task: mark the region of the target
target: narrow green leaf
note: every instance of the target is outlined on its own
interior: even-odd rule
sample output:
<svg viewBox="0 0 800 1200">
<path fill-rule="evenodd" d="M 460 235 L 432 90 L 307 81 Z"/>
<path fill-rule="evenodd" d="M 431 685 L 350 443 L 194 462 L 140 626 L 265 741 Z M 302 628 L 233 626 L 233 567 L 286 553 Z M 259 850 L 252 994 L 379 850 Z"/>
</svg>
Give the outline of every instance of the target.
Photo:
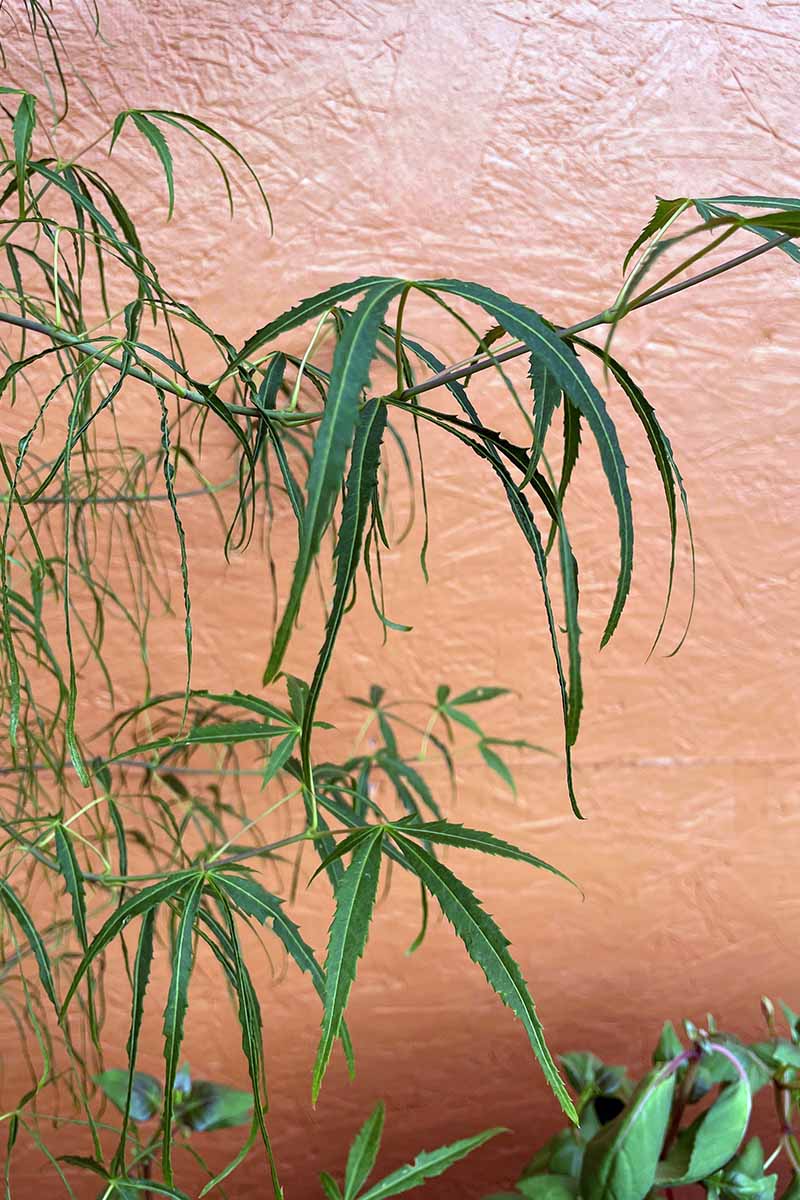
<svg viewBox="0 0 800 1200">
<path fill-rule="evenodd" d="M 344 472 L 346 455 L 352 440 L 358 414 L 358 404 L 362 390 L 368 383 L 370 366 L 375 354 L 379 328 L 389 303 L 405 286 L 402 281 L 393 280 L 370 288 L 347 324 L 335 351 L 325 411 L 317 433 L 308 480 L 300 543 L 289 599 L 276 635 L 265 674 L 265 682 L 274 680 L 280 669 L 313 560 L 317 554 L 322 536 L 330 520 Z"/>
<path fill-rule="evenodd" d="M 690 204 L 690 199 L 683 197 L 668 200 L 656 197 L 657 202 L 655 212 L 628 250 L 623 263 L 623 275 L 627 270 L 630 260 L 640 247 L 663 228 L 676 215 Z"/>
<path fill-rule="evenodd" d="M 40 980 L 47 996 L 53 1005 L 58 1010 L 54 984 L 49 958 L 43 942 L 29 914 L 8 883 L 0 878 L 0 899 L 21 928 L 35 957 Z"/>
<path fill-rule="evenodd" d="M 36 97 L 29 93 L 23 92 L 12 126 L 20 220 L 24 218 L 25 210 L 25 183 L 32 139 L 36 123 Z"/>
<path fill-rule="evenodd" d="M 532 310 L 480 285 L 454 280 L 427 281 L 426 286 L 436 291 L 447 291 L 478 304 L 513 336 L 517 338 L 541 358 L 543 364 L 585 418 L 597 442 L 601 460 L 618 516 L 620 548 L 620 566 L 615 597 L 600 646 L 607 644 L 618 623 L 630 588 L 633 557 L 633 525 L 626 467 L 615 428 L 602 397 L 578 359 L 550 325 Z"/>
<path fill-rule="evenodd" d="M 462 706 L 486 702 L 510 693 L 509 689 L 501 687 L 478 686 L 450 699 L 449 703 L 456 706 Z"/>
<path fill-rule="evenodd" d="M 366 276 L 353 281 L 337 284 L 331 288 L 301 301 L 295 306 L 261 327 L 247 339 L 241 349 L 230 362 L 223 379 L 234 372 L 265 345 L 293 329 L 320 316 L 327 311 L 378 285 L 395 282 L 390 278 L 381 276 Z"/>
<path fill-rule="evenodd" d="M 71 982 L 60 1011 L 60 1019 L 63 1020 L 73 996 L 86 972 L 97 957 L 134 917 L 143 915 L 153 907 L 172 899 L 191 881 L 199 877 L 197 872 L 179 872 L 141 890 L 114 911 L 96 935 L 78 966 Z"/>
<path fill-rule="evenodd" d="M 406 822 L 399 824 L 387 824 L 386 829 L 393 837 L 396 832 L 402 838 L 415 837 L 424 842 L 447 845 L 458 848 L 475 850 L 526 863 L 536 868 L 547 870 L 574 886 L 573 881 L 559 870 L 546 862 L 510 843 L 496 837 L 490 833 L 473 829 L 445 820 L 424 823 Z"/>
<path fill-rule="evenodd" d="M 534 1003 L 518 965 L 508 952 L 508 941 L 472 892 L 450 870 L 394 828 L 392 834 L 415 873 L 433 896 L 463 942 L 470 956 L 482 970 L 488 982 L 502 1000 L 521 1020 L 547 1080 L 568 1117 L 577 1124 L 577 1112 L 545 1042 L 542 1027 L 536 1012 Z"/>
<path fill-rule="evenodd" d="M 317 704 L 357 569 L 365 523 L 376 487 L 382 440 L 387 416 L 385 403 L 371 399 L 358 415 L 339 533 L 335 551 L 336 561 L 335 587 L 323 643 L 310 687 L 305 709 L 300 744 L 300 754 L 307 783 L 311 782 L 310 744 Z"/>
<path fill-rule="evenodd" d="M 200 725 L 184 733 L 174 737 L 164 737 L 132 746 L 106 760 L 107 764 L 153 751 L 167 749 L 172 750 L 194 745 L 230 745 L 250 741 L 262 741 L 286 734 L 286 726 L 252 721 L 240 721 Z"/>
<path fill-rule="evenodd" d="M 364 951 L 376 896 L 380 868 L 383 832 L 380 827 L 356 847 L 350 864 L 343 874 L 336 889 L 336 909 L 330 928 L 329 945 L 325 968 L 326 986 L 322 1032 L 313 1074 L 312 1097 L 315 1104 L 331 1054 L 334 1041 L 339 1032 L 350 991 L 355 978 L 357 963 Z"/>
<path fill-rule="evenodd" d="M 62 824 L 57 824 L 54 829 L 56 856 L 65 884 L 66 890 L 70 897 L 73 920 L 82 949 L 86 951 L 88 944 L 88 934 L 86 918 L 86 909 L 83 876 L 70 837 Z"/>
<path fill-rule="evenodd" d="M 155 151 L 162 165 L 167 185 L 169 202 L 167 220 L 171 219 L 174 209 L 174 181 L 172 156 L 166 139 L 161 131 L 142 111 L 130 110 L 127 114 L 139 131 Z"/>
<path fill-rule="evenodd" d="M 506 1132 L 503 1128 L 497 1127 L 430 1152 L 422 1151 L 412 1163 L 402 1167 L 384 1178 L 361 1196 L 360 1200 L 383 1200 L 410 1190 L 419 1186 L 427 1180 L 440 1175 L 498 1134 Z"/>
<path fill-rule="evenodd" d="M 185 1016 L 188 1006 L 188 989 L 193 963 L 193 947 L 196 918 L 206 878 L 201 875 L 188 885 L 183 896 L 183 905 L 172 954 L 172 974 L 163 1023 L 165 1073 L 163 1114 L 162 1165 L 165 1178 L 170 1186 L 173 1182 L 172 1160 L 174 1099 L 175 1084 L 183 1038 Z"/>
<path fill-rule="evenodd" d="M 325 1194 L 328 1200 L 342 1200 L 342 1193 L 335 1179 L 328 1173 L 324 1171 L 320 1173 L 320 1183 Z"/>
<path fill-rule="evenodd" d="M 344 1189 L 344 1200 L 354 1200 L 367 1180 L 374 1166 L 380 1146 L 385 1116 L 384 1102 L 379 1102 L 354 1139 L 349 1151 L 346 1167 Z"/>
<path fill-rule="evenodd" d="M 153 954 L 153 938 L 157 909 L 155 905 L 145 913 L 141 925 L 132 979 L 131 1024 L 127 1043 L 128 1063 L 126 1094 L 123 1109 L 123 1120 L 119 1143 L 112 1165 L 114 1171 L 124 1170 L 124 1156 L 129 1117 L 142 1121 L 141 1111 L 139 1077 L 135 1071 L 144 1005 L 144 999 L 149 977 Z M 157 1087 L 156 1107 L 160 1100 L 160 1087 Z"/>
</svg>

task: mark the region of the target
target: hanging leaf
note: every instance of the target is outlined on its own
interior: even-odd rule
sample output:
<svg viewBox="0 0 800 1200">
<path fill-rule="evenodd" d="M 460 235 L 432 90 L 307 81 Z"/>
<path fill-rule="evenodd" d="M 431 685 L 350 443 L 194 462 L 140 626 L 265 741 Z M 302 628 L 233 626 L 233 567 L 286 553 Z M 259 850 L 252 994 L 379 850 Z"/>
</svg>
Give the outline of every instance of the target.
<svg viewBox="0 0 800 1200">
<path fill-rule="evenodd" d="M 391 834 L 420 880 L 436 899 L 445 915 L 463 942 L 470 956 L 482 970 L 487 980 L 502 1000 L 521 1020 L 547 1080 L 568 1117 L 577 1124 L 577 1113 L 545 1042 L 542 1027 L 535 1010 L 535 1005 L 517 964 L 508 952 L 508 941 L 471 891 L 446 867 L 394 828 Z"/>
<path fill-rule="evenodd" d="M 183 1038 L 185 1016 L 188 1006 L 188 989 L 193 963 L 193 943 L 198 910 L 206 878 L 202 874 L 188 885 L 183 895 L 183 906 L 171 957 L 172 974 L 163 1023 L 165 1072 L 164 1087 L 162 1155 L 163 1172 L 168 1185 L 173 1183 L 172 1165 L 173 1125 L 175 1098 L 175 1086 Z"/>
<path fill-rule="evenodd" d="M 348 323 L 335 351 L 324 415 L 317 432 L 308 480 L 300 543 L 289 599 L 276 635 L 265 674 L 265 683 L 274 680 L 281 666 L 290 634 L 297 616 L 306 582 L 323 534 L 329 523 L 343 477 L 346 455 L 352 440 L 357 419 L 359 398 L 368 381 L 370 366 L 375 354 L 378 332 L 389 302 L 405 285 L 399 280 L 370 287 Z"/>
<path fill-rule="evenodd" d="M 313 1073 L 312 1100 L 316 1102 L 333 1047 L 333 1043 L 339 1032 L 350 991 L 355 978 L 357 963 L 364 951 L 376 896 L 380 867 L 383 833 L 378 827 L 356 847 L 350 864 L 343 874 L 336 888 L 336 909 L 330 928 L 329 946 L 325 967 L 325 1008 L 322 1025 L 322 1033 Z"/>
<path fill-rule="evenodd" d="M 738 1079 L 736 1083 L 724 1086 L 718 1098 L 685 1130 L 680 1133 L 673 1147 L 658 1170 L 658 1185 L 666 1187 L 681 1186 L 699 1181 L 712 1174 L 726 1164 L 736 1152 L 747 1130 L 752 1105 L 750 1089 L 745 1079 Z"/>
</svg>

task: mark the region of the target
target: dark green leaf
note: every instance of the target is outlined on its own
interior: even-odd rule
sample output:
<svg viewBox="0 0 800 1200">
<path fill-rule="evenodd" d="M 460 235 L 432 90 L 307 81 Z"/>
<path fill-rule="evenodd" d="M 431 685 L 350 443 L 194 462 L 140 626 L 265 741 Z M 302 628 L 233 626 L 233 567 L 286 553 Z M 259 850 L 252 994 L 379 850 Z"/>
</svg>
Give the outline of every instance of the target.
<svg viewBox="0 0 800 1200">
<path fill-rule="evenodd" d="M 519 861 L 552 872 L 569 883 L 573 882 L 566 875 L 543 860 L 487 832 L 469 828 L 457 823 L 441 820 L 427 823 L 412 822 L 386 826 L 390 833 L 401 835 L 401 840 L 408 837 L 416 837 L 425 842 L 448 845 L 459 848 L 470 849 Z"/>
<path fill-rule="evenodd" d="M 130 1094 L 130 1105 L 129 1114 L 131 1119 L 138 1122 L 150 1120 L 159 1110 L 161 1103 L 161 1087 L 159 1081 L 146 1073 L 134 1072 Z M 128 1100 L 130 1075 L 128 1071 L 121 1069 L 110 1069 L 94 1077 L 94 1081 L 118 1109 L 124 1114 Z"/>
<path fill-rule="evenodd" d="M 690 204 L 690 199 L 682 197 L 669 200 L 656 197 L 657 202 L 654 214 L 628 250 L 623 263 L 623 273 L 625 272 L 632 257 L 640 247 L 663 228 L 673 218 Z"/>
<path fill-rule="evenodd" d="M 490 985 L 523 1023 L 530 1042 L 547 1080 L 568 1117 L 577 1124 L 577 1113 L 544 1040 L 543 1031 L 527 986 L 518 965 L 508 952 L 508 941 L 472 892 L 452 872 L 423 849 L 393 829 L 392 835 L 417 876 L 435 898 L 464 944 L 470 956 L 481 969 Z"/>
<path fill-rule="evenodd" d="M 365 948 L 376 895 L 380 868 L 383 830 L 378 828 L 356 847 L 350 864 L 342 876 L 336 888 L 336 909 L 330 928 L 329 945 L 325 968 L 325 1008 L 322 1025 L 322 1033 L 313 1073 L 312 1098 L 316 1101 L 331 1054 L 334 1040 L 338 1036 L 348 997 L 355 978 L 357 963 Z"/>
<path fill-rule="evenodd" d="M 164 1089 L 162 1156 L 163 1171 L 168 1184 L 173 1185 L 172 1163 L 174 1092 L 183 1037 L 185 1016 L 188 1005 L 188 991 L 193 963 L 193 945 L 196 919 L 205 882 L 204 876 L 199 876 L 187 886 L 183 896 L 183 905 L 172 954 L 172 974 L 163 1023 L 165 1072 Z"/>
<path fill-rule="evenodd" d="M 322 536 L 329 523 L 343 477 L 346 457 L 355 429 L 361 392 L 368 384 L 370 367 L 375 354 L 378 332 L 389 302 L 405 286 L 401 280 L 371 286 L 346 326 L 335 352 L 324 415 L 318 429 L 308 478 L 306 502 L 302 522 L 300 543 L 288 602 L 276 634 L 265 675 L 265 681 L 272 681 L 279 672 L 313 560 L 317 554 Z"/>
<path fill-rule="evenodd" d="M 680 1186 L 702 1180 L 724 1166 L 735 1154 L 747 1129 L 751 1110 L 751 1093 L 748 1085 L 742 1078 L 733 1083 L 725 1086 L 714 1103 L 685 1130 L 680 1133 L 673 1147 L 658 1170 L 658 1186 Z"/>
<path fill-rule="evenodd" d="M 40 980 L 47 996 L 56 1009 L 58 1009 L 50 961 L 44 944 L 30 916 L 8 883 L 0 878 L 0 899 L 17 922 L 26 938 L 36 960 Z"/>
</svg>

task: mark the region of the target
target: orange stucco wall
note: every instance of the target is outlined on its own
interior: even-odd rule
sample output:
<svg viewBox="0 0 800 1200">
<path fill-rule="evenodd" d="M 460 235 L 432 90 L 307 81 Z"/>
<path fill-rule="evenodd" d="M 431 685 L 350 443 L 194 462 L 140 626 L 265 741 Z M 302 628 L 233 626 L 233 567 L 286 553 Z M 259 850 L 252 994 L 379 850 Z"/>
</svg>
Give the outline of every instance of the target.
<svg viewBox="0 0 800 1200">
<path fill-rule="evenodd" d="M 219 187 L 204 164 L 174 138 L 179 209 L 171 227 L 162 227 L 162 186 L 145 148 L 130 138 L 125 179 L 153 178 L 139 206 L 165 281 L 237 342 L 291 303 L 338 280 L 373 272 L 479 279 L 568 324 L 606 305 L 618 287 L 621 256 L 660 196 L 746 192 L 800 195 L 795 95 L 800 9 L 763 0 L 634 0 L 630 3 L 392 0 L 155 3 L 105 0 L 106 48 L 83 35 L 84 10 L 66 6 L 61 28 L 77 62 L 110 111 L 132 105 L 178 107 L 206 117 L 240 141 L 265 181 L 276 220 L 270 241 L 252 205 L 230 226 Z M 797 788 L 798 464 L 798 279 L 796 266 L 778 254 L 629 320 L 615 343 L 663 418 L 687 482 L 697 540 L 698 592 L 693 630 L 678 657 L 646 659 L 666 583 L 668 545 L 660 484 L 639 431 L 614 396 L 630 469 L 639 530 L 634 591 L 621 631 L 602 653 L 596 651 L 614 585 L 613 517 L 593 453 L 586 453 L 571 516 L 582 570 L 587 703 L 575 774 L 587 821 L 570 817 L 559 760 L 529 753 L 516 759 L 520 793 L 516 801 L 467 754 L 462 759 L 457 819 L 509 834 L 580 881 L 586 900 L 556 880 L 504 862 L 465 860 L 458 867 L 511 938 L 555 1050 L 589 1046 L 612 1059 L 642 1063 L 664 1018 L 715 1012 L 721 1022 L 755 1034 L 762 991 L 800 1005 Z M 262 976 L 274 1139 L 289 1199 L 315 1195 L 317 1171 L 341 1167 L 345 1143 L 379 1096 L 388 1102 L 385 1165 L 491 1124 L 514 1130 L 429 1192 L 444 1200 L 509 1186 L 530 1148 L 555 1128 L 559 1115 L 528 1051 L 523 1031 L 496 999 L 443 922 L 435 922 L 422 951 L 403 956 L 418 926 L 416 891 L 396 876 L 380 909 L 350 1007 L 359 1071 L 352 1085 L 337 1060 L 315 1112 L 308 1103 L 319 1006 L 305 979 Z M 443 438 L 425 435 L 432 519 L 429 586 L 420 578 L 411 544 L 386 559 L 389 615 L 415 626 L 383 648 L 367 604 L 349 619 L 325 696 L 335 720 L 338 697 L 384 681 L 397 695 L 429 694 L 437 682 L 509 684 L 522 700 L 499 703 L 493 725 L 558 749 L 557 698 L 533 570 L 490 477 Z M 267 583 L 254 555 L 223 572 L 218 541 L 203 545 L 203 515 L 188 512 L 196 596 L 197 682 L 257 687 L 268 636 Z M 238 1034 L 215 970 L 201 961 L 193 992 L 185 1051 L 198 1074 L 245 1084 Z M 295 915 L 320 947 L 330 912 L 319 888 L 298 900 Z M 444 320 L 426 314 L 420 332 L 458 359 L 467 346 Z M 290 665 L 306 675 L 319 640 L 312 604 Z M 486 382 L 473 388 L 490 423 L 511 422 L 503 393 Z M 263 1195 L 263 1166 L 256 1160 L 233 1181 L 232 1196 Z M 161 1040 L 156 993 L 142 1065 L 158 1074 Z M 74 135 L 87 140 L 104 125 L 88 106 Z M 110 1012 L 111 1036 L 125 1038 L 124 995 Z M 172 626 L 160 667 L 181 670 Z M 33 1153 L 19 1178 L 38 1195 Z M 672 633 L 689 595 L 683 575 Z M 294 534 L 278 532 L 279 549 L 289 557 Z M 221 1163 L 226 1145 L 212 1139 L 208 1156 Z"/>
</svg>

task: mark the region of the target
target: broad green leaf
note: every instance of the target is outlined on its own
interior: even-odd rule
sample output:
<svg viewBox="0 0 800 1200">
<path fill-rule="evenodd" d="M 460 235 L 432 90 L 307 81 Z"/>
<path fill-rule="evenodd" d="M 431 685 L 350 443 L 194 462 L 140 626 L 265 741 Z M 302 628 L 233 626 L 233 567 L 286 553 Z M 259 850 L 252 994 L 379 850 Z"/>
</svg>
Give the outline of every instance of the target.
<svg viewBox="0 0 800 1200">
<path fill-rule="evenodd" d="M 60 1019 L 63 1020 L 72 998 L 87 970 L 98 956 L 134 917 L 142 915 L 155 906 L 173 899 L 191 881 L 199 878 L 198 872 L 184 871 L 167 877 L 137 893 L 114 911 L 91 942 L 73 977 L 60 1011 Z"/>
<path fill-rule="evenodd" d="M 44 943 L 26 909 L 7 882 L 0 878 L 0 899 L 21 929 L 35 957 L 40 980 L 47 996 L 53 1005 L 58 1010 L 54 984 L 50 962 Z"/>
<path fill-rule="evenodd" d="M 517 338 L 540 357 L 543 364 L 585 418 L 597 442 L 601 460 L 618 516 L 620 547 L 620 566 L 615 597 L 600 645 L 606 644 L 614 632 L 629 592 L 633 558 L 633 525 L 626 467 L 615 428 L 602 397 L 578 359 L 550 325 L 536 312 L 480 285 L 454 280 L 436 280 L 425 282 L 433 291 L 447 291 L 478 304 L 512 336 Z"/>
<path fill-rule="evenodd" d="M 559 1061 L 570 1084 L 579 1095 L 589 1088 L 595 1087 L 598 1075 L 603 1070 L 605 1065 L 599 1057 L 590 1051 L 573 1051 L 557 1056 Z"/>
<path fill-rule="evenodd" d="M 175 1121 L 197 1132 L 211 1131 L 248 1125 L 252 1122 L 253 1097 L 251 1092 L 239 1090 L 210 1081 L 194 1080 L 188 1094 L 175 1108 Z"/>
<path fill-rule="evenodd" d="M 516 1185 L 519 1193 L 530 1200 L 575 1200 L 577 1193 L 577 1180 L 567 1175 L 548 1174 L 535 1176 L 520 1180 Z"/>
<path fill-rule="evenodd" d="M 747 1130 L 752 1104 L 750 1088 L 743 1078 L 725 1086 L 713 1104 L 700 1115 L 688 1128 L 680 1133 L 674 1145 L 658 1170 L 658 1186 L 672 1187 L 693 1183 L 712 1174 L 726 1164 L 736 1152 Z"/>
<path fill-rule="evenodd" d="M 638 249 L 657 233 L 664 228 L 666 224 L 676 216 L 692 202 L 688 198 L 682 197 L 668 200 L 656 197 L 657 202 L 655 212 L 628 250 L 623 263 L 623 274 L 626 272 L 631 259 Z"/>
<path fill-rule="evenodd" d="M 487 832 L 469 828 L 457 823 L 442 820 L 428 823 L 411 822 L 393 825 L 387 823 L 387 832 L 393 835 L 399 834 L 401 838 L 416 837 L 423 841 L 479 851 L 526 863 L 534 867 L 544 869 L 558 876 L 567 882 L 574 883 L 566 875 L 543 860 Z"/>
<path fill-rule="evenodd" d="M 344 1200 L 354 1200 L 367 1180 L 374 1166 L 380 1146 L 385 1114 L 383 1102 L 379 1102 L 356 1136 L 351 1145 L 348 1156 L 345 1175 Z"/>
<path fill-rule="evenodd" d="M 129 1117 L 134 1121 L 143 1122 L 151 1119 L 159 1110 L 161 1103 L 161 1086 L 158 1080 L 146 1073 L 134 1072 L 130 1092 Z M 94 1081 L 117 1108 L 124 1114 L 128 1103 L 130 1075 L 128 1071 L 121 1069 L 110 1069 L 94 1077 Z"/>
<path fill-rule="evenodd" d="M 163 1023 L 165 1072 L 164 1085 L 162 1165 L 167 1184 L 173 1184 L 171 1153 L 173 1141 L 174 1090 L 183 1039 L 185 1016 L 188 1006 L 188 989 L 193 963 L 193 945 L 196 919 L 206 878 L 202 875 L 188 884 L 184 893 L 182 910 L 171 957 L 172 974 Z"/>
<path fill-rule="evenodd" d="M 676 1077 L 661 1068 L 653 1068 L 640 1082 L 624 1111 L 613 1121 L 603 1127 L 587 1146 L 581 1171 L 580 1188 L 583 1200 L 643 1200 L 654 1185 L 661 1151 L 669 1120 Z"/>
<path fill-rule="evenodd" d="M 154 929 L 157 910 L 155 906 L 145 912 L 141 925 L 136 957 L 134 965 L 131 1010 L 131 1023 L 127 1046 L 129 1072 L 122 1072 L 125 1076 L 125 1100 L 122 1106 L 123 1120 L 119 1143 L 112 1166 L 115 1171 L 124 1168 L 124 1156 L 129 1116 L 135 1120 L 146 1120 L 160 1104 L 161 1090 L 156 1081 L 155 1107 L 152 1112 L 142 1102 L 140 1078 L 151 1084 L 151 1076 L 141 1076 L 135 1071 L 144 1007 L 144 1000 L 152 962 Z M 154 1091 L 150 1088 L 149 1097 L 153 1097 Z M 146 1112 L 147 1116 L 140 1116 L 140 1112 Z"/>
<path fill-rule="evenodd" d="M 312 563 L 317 554 L 322 536 L 329 523 L 342 481 L 346 456 L 354 434 L 361 392 L 368 385 L 370 366 L 375 355 L 378 332 L 389 302 L 405 287 L 403 281 L 395 281 L 371 286 L 347 324 L 335 350 L 324 416 L 318 427 L 308 479 L 299 548 L 288 602 L 276 634 L 265 674 L 265 682 L 273 681 L 280 669 Z"/>
<path fill-rule="evenodd" d="M 653 1054 L 653 1064 L 657 1065 L 665 1063 L 681 1054 L 684 1048 L 671 1021 L 665 1021 L 659 1040 Z"/>
<path fill-rule="evenodd" d="M 336 910 L 331 924 L 328 951 L 325 967 L 325 1008 L 322 1025 L 322 1032 L 313 1074 L 312 1099 L 316 1102 L 336 1037 L 339 1033 L 349 994 L 355 978 L 357 963 L 364 951 L 376 896 L 381 858 L 383 830 L 379 827 L 356 847 L 350 864 L 341 877 L 336 889 Z"/>
<path fill-rule="evenodd" d="M 586 1111 L 584 1111 L 579 1128 L 571 1127 L 560 1131 L 546 1142 L 524 1169 L 522 1178 L 543 1174 L 567 1175 L 575 1178 L 579 1178 L 587 1137 L 585 1133 L 586 1123 Z"/>
<path fill-rule="evenodd" d="M 412 1163 L 400 1168 L 376 1184 L 360 1197 L 360 1200 L 383 1200 L 410 1190 L 419 1186 L 428 1179 L 438 1176 L 486 1142 L 501 1133 L 506 1132 L 503 1128 L 497 1127 L 433 1151 L 420 1153 Z"/>
<path fill-rule="evenodd" d="M 536 1012 L 534 1003 L 519 967 L 508 951 L 509 942 L 469 888 L 464 884 L 445 866 L 395 828 L 392 835 L 412 869 L 438 903 L 464 944 L 469 955 L 481 969 L 490 985 L 504 1002 L 522 1021 L 534 1052 L 553 1091 L 570 1120 L 577 1123 L 577 1113 L 545 1042 L 542 1027 Z"/>
</svg>

